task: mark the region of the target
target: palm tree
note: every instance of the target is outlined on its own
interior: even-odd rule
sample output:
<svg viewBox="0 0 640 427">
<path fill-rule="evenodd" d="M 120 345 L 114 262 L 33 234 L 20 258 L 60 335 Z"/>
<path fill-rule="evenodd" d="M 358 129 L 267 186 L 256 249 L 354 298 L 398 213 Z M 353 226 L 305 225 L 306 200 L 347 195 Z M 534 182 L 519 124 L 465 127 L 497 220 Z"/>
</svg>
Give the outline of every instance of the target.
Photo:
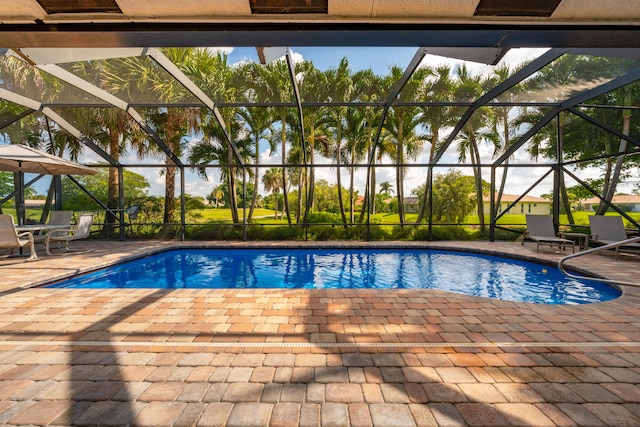
<svg viewBox="0 0 640 427">
<path fill-rule="evenodd" d="M 344 119 L 344 125 L 343 136 L 345 140 L 344 152 L 343 163 L 349 164 L 349 219 L 350 223 L 354 224 L 354 208 L 355 200 L 354 193 L 355 165 L 365 159 L 367 151 L 367 145 L 371 143 L 372 135 L 368 132 L 370 128 L 367 123 L 365 108 L 352 108 L 347 109 Z"/>
<path fill-rule="evenodd" d="M 240 222 L 238 213 L 237 190 L 237 181 L 239 176 L 238 161 L 235 157 L 233 147 L 227 141 L 226 135 L 239 147 L 246 144 L 245 135 L 241 130 L 240 117 L 236 108 L 228 107 L 218 110 L 227 129 L 222 129 L 215 118 L 213 112 L 207 110 L 202 118 L 204 134 L 198 144 L 207 144 L 202 141 L 213 141 L 213 146 L 208 148 L 205 146 L 193 147 L 190 156 L 192 163 L 200 163 L 214 159 L 228 165 L 227 170 L 221 172 L 228 182 L 232 219 L 234 223 Z M 238 89 L 243 81 L 242 71 L 228 65 L 228 56 L 222 52 L 213 52 L 208 49 L 193 49 L 187 59 L 181 67 L 196 85 L 216 101 L 235 102 L 242 94 L 238 94 Z M 246 157 L 250 154 L 248 149 L 244 147 L 242 156 Z M 206 176 L 206 172 L 201 167 L 198 172 L 202 176 Z M 220 148 L 226 153 L 226 158 L 222 160 Z M 208 70 L 204 74 L 201 70 Z"/>
<path fill-rule="evenodd" d="M 501 148 L 499 139 L 491 127 L 486 126 L 490 121 L 491 110 L 486 107 L 481 107 L 476 110 L 467 121 L 458 134 L 456 139 L 458 143 L 458 159 L 461 163 L 466 161 L 467 156 L 471 157 L 472 169 L 474 174 L 477 205 L 477 211 L 481 231 L 485 230 L 483 195 L 481 159 L 480 154 L 480 143 L 485 142 L 489 142 L 494 147 L 494 155 Z M 457 73 L 460 80 L 456 92 L 457 98 L 471 100 L 477 98 L 484 90 L 482 76 L 472 76 L 464 65 L 457 68 Z"/>
<path fill-rule="evenodd" d="M 313 207 L 315 175 L 315 157 L 317 148 L 323 154 L 328 154 L 328 143 L 327 138 L 330 116 L 326 107 L 314 107 L 305 107 L 303 116 L 306 142 L 302 144 L 306 149 L 306 160 L 304 174 L 307 175 L 306 166 L 308 165 L 308 171 L 306 194 L 306 201 L 303 222 L 308 224 L 308 215 Z M 298 65 L 300 79 L 299 86 L 302 98 L 306 101 L 324 102 L 330 100 L 331 87 L 326 74 L 320 71 L 309 60 Z M 301 163 L 304 163 L 304 151 L 301 151 Z"/>
<path fill-rule="evenodd" d="M 390 182 L 386 181 L 380 184 L 380 193 L 383 194 L 388 195 L 392 192 L 393 192 L 392 184 Z"/>
<path fill-rule="evenodd" d="M 339 207 L 343 222 L 346 228 L 347 220 L 344 207 L 341 181 L 342 153 L 342 145 L 344 122 L 348 110 L 346 106 L 337 106 L 326 112 L 333 113 L 329 126 L 334 130 L 335 140 L 335 146 L 333 150 L 333 156 L 336 162 L 336 173 Z M 341 61 L 337 69 L 331 69 L 326 72 L 327 79 L 327 83 L 331 90 L 329 97 L 331 101 L 335 102 L 346 101 L 350 100 L 353 89 L 353 83 L 348 60 L 345 56 Z"/>
<path fill-rule="evenodd" d="M 60 156 L 68 149 L 72 160 L 76 160 L 82 148 L 81 144 L 74 138 L 54 125 L 43 115 L 38 112 L 24 117 L 16 123 L 0 130 L 2 137 L 12 143 L 19 142 L 34 147 L 44 149 L 50 153 Z M 58 81 L 47 74 L 28 64 L 15 56 L 3 56 L 0 61 L 0 77 L 4 87 L 17 92 L 29 98 L 46 103 L 54 102 L 60 94 L 61 88 Z M 25 108 L 3 100 L 0 105 L 0 111 L 11 116 L 17 116 L 26 110 Z M 52 180 L 47 196 L 47 200 L 40 221 L 45 222 L 50 209 L 54 191 L 54 180 Z M 18 173 L 14 173 L 14 188 L 17 188 Z M 43 142 L 42 134 L 49 134 L 48 143 Z"/>
<path fill-rule="evenodd" d="M 90 135 L 107 149 L 107 153 L 118 163 L 121 155 L 126 153 L 127 145 L 132 146 L 140 158 L 148 152 L 148 141 L 139 126 L 133 122 L 126 111 L 113 107 L 92 110 L 85 116 L 82 122 L 87 124 L 85 134 Z M 123 84 L 121 77 L 131 65 L 131 61 L 86 61 L 73 63 L 73 72 L 80 77 L 95 84 L 102 89 L 117 96 L 123 96 Z M 119 208 L 119 175 L 116 167 L 109 167 L 107 207 L 114 209 Z M 115 219 L 112 215 L 105 215 L 105 227 L 112 226 Z"/>
<path fill-rule="evenodd" d="M 274 197 L 275 211 L 275 219 L 278 220 L 278 202 L 280 190 L 282 189 L 282 174 L 280 168 L 275 167 L 271 167 L 263 174 L 262 181 L 265 188 L 265 191 L 272 192 Z M 282 219 L 282 213 L 281 216 Z"/>
<path fill-rule="evenodd" d="M 396 106 L 391 109 L 385 124 L 385 128 L 395 141 L 395 147 L 387 153 L 396 164 L 396 184 L 398 203 L 398 209 L 400 224 L 404 225 L 406 222 L 404 204 L 404 174 L 406 169 L 404 165 L 408 160 L 417 158 L 422 149 L 423 137 L 417 133 L 417 129 L 422 125 L 421 108 L 412 106 Z M 420 68 L 413 74 L 400 93 L 398 97 L 400 101 L 413 101 L 422 84 L 424 79 L 429 73 L 428 69 Z M 398 67 L 391 67 L 391 77 L 397 82 L 402 75 L 404 71 Z"/>
<path fill-rule="evenodd" d="M 224 164 L 228 164 L 229 166 L 220 170 L 221 180 L 226 181 L 229 190 L 229 197 L 232 220 L 235 224 L 239 222 L 236 181 L 237 183 L 239 168 L 233 166 L 235 160 L 229 156 L 228 145 L 223 131 L 215 120 L 211 116 L 207 116 L 207 121 L 201 123 L 202 137 L 192 143 L 191 150 L 188 158 L 190 163 L 195 164 L 202 164 L 203 166 L 196 168 L 198 175 L 207 180 L 208 177 L 206 165 L 213 163 Z M 235 142 L 243 158 L 248 157 L 248 148 L 252 146 L 251 141 L 246 137 L 246 133 L 240 120 L 235 120 L 231 121 L 227 121 L 227 132 Z"/>
<path fill-rule="evenodd" d="M 589 81 L 603 76 L 603 71 L 599 64 L 588 57 L 577 55 L 567 55 L 555 61 L 542 69 L 531 79 L 526 82 L 526 88 L 528 92 L 539 93 L 552 101 L 568 98 L 581 90 L 581 86 L 576 89 L 575 82 Z M 559 114 L 555 126 L 551 124 L 547 125 L 533 136 L 527 149 L 532 158 L 535 159 L 541 156 L 563 163 L 566 159 L 565 152 L 567 145 L 562 141 L 572 133 L 566 131 L 578 124 L 583 125 L 583 121 L 577 121 L 571 116 L 567 114 Z M 564 179 L 564 173 L 561 168 L 558 178 L 560 200 L 564 207 L 569 223 L 573 225 L 574 221 Z M 546 112 L 539 108 L 530 110 L 519 116 L 515 122 L 516 127 L 525 124 L 536 124 Z M 582 140 L 573 151 L 573 157 L 579 158 L 585 147 Z M 562 158 L 558 158 L 558 147 L 563 147 Z"/>
<path fill-rule="evenodd" d="M 361 160 L 371 153 L 374 143 L 375 130 L 380 118 L 381 112 L 379 108 L 367 106 L 361 112 L 361 120 L 351 120 L 348 129 L 351 136 L 348 143 L 351 148 L 351 165 Z M 390 79 L 377 76 L 370 68 L 356 72 L 353 77 L 354 87 L 354 99 L 364 102 L 374 102 L 381 101 L 393 83 Z M 370 188 L 366 189 L 359 219 L 360 224 L 365 219 L 365 209 L 370 206 L 369 213 L 373 213 L 375 196 L 375 162 L 381 159 L 384 150 L 378 150 L 368 173 L 370 178 Z M 350 199 L 353 204 L 353 180 L 355 169 L 352 165 L 351 172 Z M 381 145 L 385 141 L 379 141 Z"/>
<path fill-rule="evenodd" d="M 293 98 L 293 89 L 287 64 L 284 60 L 278 60 L 265 65 L 250 63 L 243 68 L 244 75 L 246 82 L 249 87 L 255 94 L 255 99 L 258 101 L 278 103 L 281 102 L 290 102 Z M 287 162 L 287 130 L 291 108 L 287 107 L 275 107 L 271 110 L 273 114 L 273 123 L 280 122 L 280 138 L 282 167 L 281 168 L 283 185 L 282 185 L 284 204 L 284 209 L 287 217 L 288 225 L 292 224 L 288 196 L 287 173 L 288 173 Z"/>
<path fill-rule="evenodd" d="M 122 99 L 152 99 L 162 102 L 174 102 L 187 99 L 192 100 L 193 96 L 181 85 L 173 79 L 167 79 L 166 72 L 157 64 L 146 57 L 134 57 L 105 62 L 100 73 L 101 85 L 106 90 Z M 164 172 L 165 180 L 165 197 L 163 223 L 172 223 L 175 206 L 175 180 L 177 167 L 169 152 L 178 158 L 181 156 L 185 143 L 184 137 L 197 130 L 200 116 L 199 108 L 163 107 L 150 109 L 146 118 L 146 123 L 167 146 L 169 153 L 163 151 L 160 147 L 154 144 L 146 145 L 141 138 L 134 143 L 139 155 L 149 154 L 163 156 L 166 167 Z M 184 67 L 185 62 L 193 61 L 197 59 L 196 49 L 182 49 L 172 48 L 163 50 L 164 54 L 177 65 Z M 121 130 L 115 129 L 112 140 L 118 140 Z M 108 120 L 118 121 L 117 115 Z"/>
<path fill-rule="evenodd" d="M 440 145 L 440 133 L 442 129 L 450 126 L 459 118 L 459 114 L 454 108 L 447 106 L 439 106 L 437 107 L 427 107 L 423 109 L 422 118 L 424 124 L 427 132 L 427 137 L 430 143 L 429 160 L 431 164 Z M 451 68 L 447 65 L 440 65 L 433 68 L 429 76 L 425 79 L 425 83 L 423 91 L 425 99 L 442 102 L 448 102 L 453 101 L 454 96 L 455 81 L 453 78 Z M 429 167 L 427 174 L 425 185 L 425 190 L 422 194 L 417 222 L 422 222 L 428 203 L 429 195 L 432 190 L 431 185 L 433 173 L 433 169 Z"/>
<path fill-rule="evenodd" d="M 495 133 L 501 137 L 502 141 L 501 145 L 503 151 L 507 151 L 511 144 L 511 137 L 515 134 L 516 128 L 514 125 L 514 119 L 523 109 L 519 107 L 515 107 L 507 105 L 492 107 L 493 114 L 490 116 Z M 498 83 L 506 80 L 516 71 L 524 66 L 524 63 L 512 70 L 508 63 L 496 68 L 492 77 Z M 509 159 L 507 158 L 503 163 L 503 169 L 501 178 L 496 197 L 496 212 L 492 212 L 495 216 L 500 205 L 500 201 L 504 192 L 506 184 L 508 172 Z M 515 103 L 519 100 L 524 88 L 523 84 L 518 84 L 510 89 L 504 96 L 507 97 L 506 101 Z"/>
<path fill-rule="evenodd" d="M 616 160 L 615 164 L 612 169 L 611 163 L 611 159 L 608 159 L 607 164 L 609 173 L 605 175 L 605 185 L 603 191 L 603 197 L 607 202 L 611 202 L 616 191 L 623 167 L 625 155 L 619 155 Z M 636 83 L 618 89 L 611 94 L 607 98 L 617 105 L 629 106 L 636 105 L 640 102 L 640 85 Z M 626 136 L 630 136 L 632 114 L 632 110 L 627 108 L 622 108 L 622 134 Z M 627 140 L 620 137 L 617 153 L 624 153 L 627 149 Z M 606 211 L 608 206 L 607 203 L 600 203 L 596 214 L 603 215 Z"/>
<path fill-rule="evenodd" d="M 249 221 L 251 220 L 255 206 L 258 192 L 259 178 L 260 171 L 259 166 L 260 153 L 259 148 L 260 141 L 264 140 L 268 140 L 272 132 L 271 126 L 273 114 L 269 108 L 259 107 L 247 107 L 239 111 L 239 115 L 244 121 L 245 128 L 248 128 L 248 138 L 254 143 L 254 161 L 255 169 L 253 170 L 254 186 L 250 208 L 247 219 Z"/>
</svg>

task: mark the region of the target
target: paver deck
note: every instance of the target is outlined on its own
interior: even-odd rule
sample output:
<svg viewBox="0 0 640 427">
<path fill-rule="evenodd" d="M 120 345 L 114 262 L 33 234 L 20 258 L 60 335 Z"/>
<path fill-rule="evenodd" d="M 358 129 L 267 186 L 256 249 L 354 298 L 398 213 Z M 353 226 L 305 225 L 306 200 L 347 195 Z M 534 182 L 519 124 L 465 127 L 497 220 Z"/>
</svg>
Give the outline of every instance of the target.
<svg viewBox="0 0 640 427">
<path fill-rule="evenodd" d="M 23 264 L 10 259 L 0 262 L 0 425 L 99 425 L 352 426 L 529 425 L 533 426 L 608 425 L 640 425 L 640 298 L 635 287 L 623 287 L 623 297 L 604 303 L 570 306 L 517 303 L 430 290 L 76 290 L 32 287 L 44 282 L 147 253 L 179 246 L 247 246 L 245 242 L 74 242 L 74 248 L 92 251 L 59 257 L 41 256 L 40 260 Z M 386 241 L 375 246 L 449 247 L 521 255 L 553 263 L 562 255 L 543 247 L 537 255 L 534 245 L 496 242 L 399 243 Z M 608 254 L 587 256 L 571 262 L 603 277 L 640 282 L 640 257 L 624 256 L 618 261 Z M 282 246 L 281 242 L 252 244 L 260 246 Z M 312 242 L 309 246 L 348 244 Z"/>
</svg>

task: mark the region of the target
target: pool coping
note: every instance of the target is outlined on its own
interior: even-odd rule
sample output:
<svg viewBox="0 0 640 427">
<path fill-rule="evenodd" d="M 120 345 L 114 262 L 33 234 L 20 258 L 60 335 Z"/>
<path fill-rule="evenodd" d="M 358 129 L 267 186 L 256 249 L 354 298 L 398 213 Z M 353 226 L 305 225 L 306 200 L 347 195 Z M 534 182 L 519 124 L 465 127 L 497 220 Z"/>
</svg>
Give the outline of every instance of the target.
<svg viewBox="0 0 640 427">
<path fill-rule="evenodd" d="M 59 288 L 55 284 L 79 276 L 88 274 L 119 265 L 168 252 L 180 250 L 196 249 L 227 250 L 231 251 L 248 249 L 255 250 L 265 249 L 284 250 L 288 249 L 321 250 L 359 249 L 366 250 L 423 250 L 494 256 L 506 259 L 529 262 L 557 269 L 557 264 L 549 260 L 530 256 L 476 248 L 465 248 L 445 246 L 417 244 L 408 245 L 402 242 L 393 242 L 389 245 L 373 245 L 360 242 L 356 245 L 340 243 L 330 241 L 318 246 L 315 242 L 311 245 L 306 242 L 286 242 L 275 247 L 271 244 L 263 245 L 257 242 L 235 246 L 223 248 L 216 246 L 204 245 L 191 242 L 184 242 L 178 246 L 158 248 L 98 267 L 90 268 L 81 272 L 30 287 L 43 288 Z M 589 277 L 601 279 L 607 278 L 578 266 L 571 266 L 567 271 Z M 624 289 L 619 283 L 601 283 L 623 293 Z M 122 289 L 118 287 L 112 288 L 108 287 L 86 288 L 80 287 L 80 289 Z M 237 289 L 235 288 L 192 288 L 188 287 L 179 289 Z M 246 288 L 250 289 L 260 289 L 287 290 L 293 288 L 266 288 Z M 419 291 L 424 288 L 408 288 L 407 290 Z M 65 287 L 60 288 L 77 289 L 77 287 Z M 423 289 L 433 289 L 448 290 L 439 288 L 425 288 Z M 152 287 L 144 287 L 143 289 L 155 289 Z M 522 301 L 505 300 L 515 302 L 526 302 Z M 396 289 L 394 288 L 379 288 L 383 289 Z M 335 289 L 333 288 L 320 288 L 324 289 Z M 476 296 L 471 294 L 464 295 Z"/>
<path fill-rule="evenodd" d="M 48 261 L 69 259 L 77 255 L 89 255 L 85 258 L 90 262 L 72 271 L 58 273 L 41 280 L 36 280 L 20 284 L 20 289 L 42 288 L 50 284 L 78 275 L 87 273 L 171 250 L 180 249 L 292 249 L 409 249 L 440 250 L 490 255 L 538 263 L 556 268 L 561 255 L 569 255 L 563 252 L 550 250 L 536 253 L 528 247 L 516 242 L 462 241 L 440 241 L 436 242 L 414 241 L 376 241 L 372 242 L 352 241 L 187 241 L 140 241 L 118 242 L 122 244 L 139 246 L 133 254 L 126 250 L 115 257 L 103 260 L 90 255 L 101 249 L 101 241 L 89 240 L 83 243 L 79 250 L 62 256 L 49 256 L 39 258 Z M 621 279 L 585 264 L 571 260 L 565 267 L 571 272 L 598 278 L 617 280 Z M 629 285 L 610 283 L 608 285 L 622 292 L 621 296 L 638 294 L 640 288 Z M 594 255 L 605 260 L 612 258 L 606 254 Z M 32 266 L 36 267 L 38 263 L 24 263 L 25 267 Z M 616 266 L 621 264 L 616 260 Z M 634 260 L 640 261 L 640 257 Z M 596 266 L 600 266 L 600 261 Z"/>
</svg>

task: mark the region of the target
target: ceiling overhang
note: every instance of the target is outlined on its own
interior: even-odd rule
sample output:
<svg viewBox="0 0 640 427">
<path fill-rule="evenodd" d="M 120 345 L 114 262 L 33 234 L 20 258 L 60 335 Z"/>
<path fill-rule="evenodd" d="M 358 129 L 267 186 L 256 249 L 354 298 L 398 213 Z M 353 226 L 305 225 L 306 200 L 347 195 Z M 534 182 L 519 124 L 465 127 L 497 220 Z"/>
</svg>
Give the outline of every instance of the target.
<svg viewBox="0 0 640 427">
<path fill-rule="evenodd" d="M 176 47 L 249 46 L 415 46 L 511 48 L 526 47 L 609 48 L 640 48 L 640 25 L 580 25 L 482 24 L 378 24 L 313 22 L 309 23 L 149 23 L 120 23 L 6 24 L 0 25 L 0 47 L 144 47 L 153 46 Z"/>
</svg>

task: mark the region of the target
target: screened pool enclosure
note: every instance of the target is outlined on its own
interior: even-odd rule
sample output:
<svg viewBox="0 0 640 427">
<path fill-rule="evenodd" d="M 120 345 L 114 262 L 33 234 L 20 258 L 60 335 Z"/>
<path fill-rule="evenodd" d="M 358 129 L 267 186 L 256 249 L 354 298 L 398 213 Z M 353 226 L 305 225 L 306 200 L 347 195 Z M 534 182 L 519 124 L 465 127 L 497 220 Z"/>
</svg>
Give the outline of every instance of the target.
<svg viewBox="0 0 640 427">
<path fill-rule="evenodd" d="M 102 187 L 75 176 L 61 178 L 28 176 L 26 182 L 47 199 L 47 208 L 98 211 L 112 239 L 163 234 L 172 237 L 264 238 L 270 229 L 291 229 L 283 238 L 332 238 L 331 229 L 339 229 L 341 238 L 380 239 L 379 228 L 391 226 L 430 240 L 438 227 L 473 227 L 492 239 L 505 227 L 514 225 L 509 216 L 539 209 L 552 215 L 556 223 L 570 224 L 578 201 L 566 189 L 582 188 L 583 198 L 596 197 L 601 201 L 594 211 L 608 207 L 639 227 L 627 208 L 615 203 L 613 195 L 636 191 L 640 153 L 640 49 L 625 47 L 546 47 L 541 43 L 507 47 L 457 46 L 447 42 L 435 47 L 390 46 L 376 39 L 351 47 L 348 37 L 330 46 L 296 45 L 261 48 L 244 41 L 233 47 L 83 47 L 32 47 L 3 49 L 0 59 L 0 127 L 4 144 L 17 143 L 32 145 L 100 170 Z M 9 208 L 14 194 L 2 194 L 2 209 Z M 137 218 L 127 216 L 130 206 L 140 206 Z"/>
</svg>

